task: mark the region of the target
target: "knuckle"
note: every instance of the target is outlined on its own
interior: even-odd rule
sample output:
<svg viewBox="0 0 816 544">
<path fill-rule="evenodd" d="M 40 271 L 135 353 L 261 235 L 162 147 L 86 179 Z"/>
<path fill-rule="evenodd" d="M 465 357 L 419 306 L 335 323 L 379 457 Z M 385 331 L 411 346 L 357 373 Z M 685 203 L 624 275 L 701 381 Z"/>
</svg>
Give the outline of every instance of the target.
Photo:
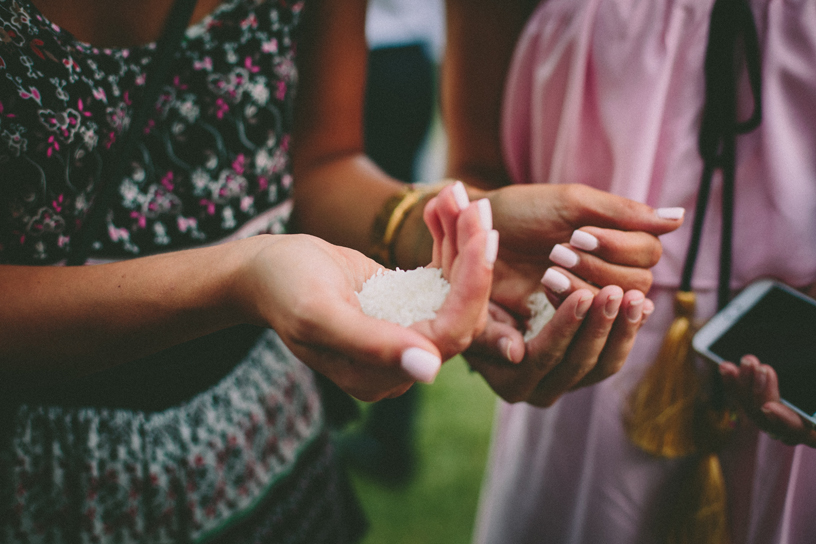
<svg viewBox="0 0 816 544">
<path fill-rule="evenodd" d="M 564 197 L 567 201 L 574 201 L 579 202 L 583 201 L 585 196 L 587 192 L 587 187 L 581 184 L 566 184 L 562 186 Z"/>
<path fill-rule="evenodd" d="M 322 313 L 323 304 L 315 297 L 310 296 L 300 298 L 292 308 L 293 318 L 290 323 L 291 328 L 297 338 L 306 341 L 313 340 L 320 335 L 321 323 L 320 316 Z"/>
<path fill-rule="evenodd" d="M 469 333 L 453 334 L 441 337 L 444 339 L 438 345 L 441 352 L 449 357 L 462 353 L 468 350 L 473 343 L 474 337 L 473 330 Z"/>
<path fill-rule="evenodd" d="M 653 282 L 653 273 L 649 270 L 645 270 L 641 275 L 637 281 L 635 288 L 639 290 L 643 293 L 647 293 L 650 289 Z"/>
<path fill-rule="evenodd" d="M 533 365 L 536 370 L 541 373 L 547 373 L 563 359 L 565 353 L 561 350 L 556 351 L 550 351 L 541 353 L 533 362 Z"/>
<path fill-rule="evenodd" d="M 584 342 L 588 344 L 597 344 L 605 341 L 608 337 L 611 330 L 612 323 L 608 322 L 587 328 L 584 334 L 586 335 L 583 339 Z M 617 314 L 621 315 L 622 311 Z"/>
</svg>

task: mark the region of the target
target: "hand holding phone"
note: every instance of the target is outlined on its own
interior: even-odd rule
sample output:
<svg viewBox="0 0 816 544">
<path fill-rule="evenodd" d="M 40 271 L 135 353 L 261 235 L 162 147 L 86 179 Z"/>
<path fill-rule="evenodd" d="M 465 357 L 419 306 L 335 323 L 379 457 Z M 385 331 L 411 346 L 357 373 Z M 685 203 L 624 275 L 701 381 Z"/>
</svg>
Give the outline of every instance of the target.
<svg viewBox="0 0 816 544">
<path fill-rule="evenodd" d="M 720 364 L 725 385 L 735 394 L 747 412 L 761 428 L 789 443 L 806 443 L 816 448 L 816 316 L 816 301 L 778 282 L 764 280 L 750 285 L 725 308 L 710 320 L 695 336 L 693 344 L 696 351 L 711 360 Z"/>
</svg>

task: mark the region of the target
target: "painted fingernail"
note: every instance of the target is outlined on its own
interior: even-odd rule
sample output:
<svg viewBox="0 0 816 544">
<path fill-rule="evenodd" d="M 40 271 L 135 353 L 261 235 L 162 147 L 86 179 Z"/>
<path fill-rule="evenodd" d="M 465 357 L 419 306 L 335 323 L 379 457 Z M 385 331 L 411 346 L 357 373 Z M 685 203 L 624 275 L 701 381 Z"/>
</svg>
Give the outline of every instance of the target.
<svg viewBox="0 0 816 544">
<path fill-rule="evenodd" d="M 489 199 L 483 198 L 478 201 L 477 204 L 481 223 L 482 227 L 485 231 L 489 231 L 493 228 L 493 224 L 492 209 Z"/>
<path fill-rule="evenodd" d="M 499 233 L 495 230 L 490 230 L 487 234 L 486 238 L 485 257 L 486 262 L 490 265 L 493 265 L 496 261 L 499 248 Z"/>
<path fill-rule="evenodd" d="M 563 274 L 551 268 L 545 272 L 542 278 L 541 283 L 546 287 L 556 293 L 562 293 L 568 290 L 571 286 L 570 280 Z"/>
<path fill-rule="evenodd" d="M 617 316 L 619 310 L 623 295 L 619 293 L 616 293 L 609 296 L 604 306 L 604 314 L 609 318 L 613 318 Z"/>
<path fill-rule="evenodd" d="M 658 217 L 664 219 L 678 220 L 684 218 L 685 209 L 681 207 L 668 207 L 666 208 L 659 208 L 655 211 Z"/>
<path fill-rule="evenodd" d="M 431 353 L 416 347 L 406 349 L 402 354 L 401 359 L 401 365 L 404 371 L 415 380 L 425 383 L 433 383 L 433 382 L 441 367 L 441 359 Z"/>
<path fill-rule="evenodd" d="M 629 306 L 626 310 L 626 317 L 631 323 L 635 323 L 639 322 L 643 314 L 645 298 L 631 301 Z"/>
<path fill-rule="evenodd" d="M 587 294 L 581 298 L 576 306 L 575 313 L 576 318 L 583 319 L 587 314 L 594 298 L 591 294 Z"/>
<path fill-rule="evenodd" d="M 461 181 L 457 181 L 452 187 L 453 195 L 458 206 L 461 211 L 466 209 L 469 205 L 469 200 L 466 189 Z"/>
<path fill-rule="evenodd" d="M 512 363 L 515 363 L 512 358 L 511 353 L 511 349 L 513 344 L 512 340 L 508 337 L 502 337 L 498 342 L 498 347 L 500 351 L 507 360 Z"/>
<path fill-rule="evenodd" d="M 593 251 L 599 246 L 599 242 L 596 237 L 586 232 L 579 230 L 573 232 L 569 243 L 574 247 L 586 251 Z"/>
<path fill-rule="evenodd" d="M 654 302 L 650 299 L 646 298 L 644 302 L 643 309 L 643 316 L 646 317 L 650 316 L 653 312 L 654 312 L 655 308 Z"/>
<path fill-rule="evenodd" d="M 559 245 L 553 246 L 553 248 L 548 258 L 554 263 L 565 268 L 570 269 L 577 265 L 579 258 L 577 254 L 565 246 Z"/>
</svg>

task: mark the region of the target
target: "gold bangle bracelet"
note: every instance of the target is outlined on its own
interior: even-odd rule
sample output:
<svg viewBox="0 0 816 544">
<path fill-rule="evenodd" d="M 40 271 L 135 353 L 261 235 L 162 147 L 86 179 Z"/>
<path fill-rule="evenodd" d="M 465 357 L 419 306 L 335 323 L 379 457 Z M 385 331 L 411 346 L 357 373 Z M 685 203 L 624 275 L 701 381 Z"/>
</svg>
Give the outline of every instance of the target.
<svg viewBox="0 0 816 544">
<path fill-rule="evenodd" d="M 444 180 L 437 183 L 408 185 L 397 193 L 387 199 L 374 221 L 371 233 L 371 243 L 370 257 L 389 268 L 393 268 L 396 264 L 395 251 L 395 244 L 397 235 L 412 209 L 426 197 L 437 194 L 446 186 L 452 184 L 455 180 Z"/>
</svg>

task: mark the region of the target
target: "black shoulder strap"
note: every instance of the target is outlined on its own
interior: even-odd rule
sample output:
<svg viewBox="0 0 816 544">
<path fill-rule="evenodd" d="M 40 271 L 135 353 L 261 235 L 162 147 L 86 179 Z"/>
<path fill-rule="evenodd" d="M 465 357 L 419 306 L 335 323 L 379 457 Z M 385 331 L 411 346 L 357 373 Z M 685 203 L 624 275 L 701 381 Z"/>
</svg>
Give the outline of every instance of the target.
<svg viewBox="0 0 816 544">
<path fill-rule="evenodd" d="M 175 0 L 170 12 L 161 37 L 157 43 L 152 66 L 146 77 L 145 89 L 140 102 L 135 106 L 128 130 L 122 134 L 118 143 L 118 153 L 113 157 L 99 182 L 101 186 L 80 229 L 73 237 L 70 251 L 67 261 L 67 265 L 81 265 L 86 261 L 93 236 L 101 226 L 106 212 L 117 192 L 119 181 L 125 176 L 129 162 L 134 153 L 163 85 L 167 79 L 174 60 L 176 51 L 184 35 L 196 4 L 196 0 Z"/>
</svg>

